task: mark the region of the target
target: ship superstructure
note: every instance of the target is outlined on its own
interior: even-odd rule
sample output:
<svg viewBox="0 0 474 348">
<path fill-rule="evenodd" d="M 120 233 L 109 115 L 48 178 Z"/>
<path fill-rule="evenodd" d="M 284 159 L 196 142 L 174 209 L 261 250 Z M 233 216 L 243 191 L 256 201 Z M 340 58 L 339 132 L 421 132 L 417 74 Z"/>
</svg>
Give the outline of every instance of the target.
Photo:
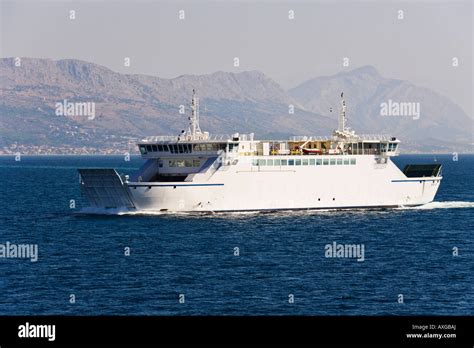
<svg viewBox="0 0 474 348">
<path fill-rule="evenodd" d="M 327 209 L 392 207 L 422 205 L 433 200 L 441 181 L 441 168 L 439 164 L 409 165 L 402 171 L 391 161 L 391 157 L 398 155 L 400 142 L 396 137 L 379 135 L 358 135 L 347 127 L 346 104 L 342 92 L 338 127 L 330 137 L 295 136 L 287 140 L 256 140 L 253 134 L 234 134 L 230 136 L 212 136 L 207 132 L 202 132 L 199 123 L 199 100 L 193 90 L 188 129 L 177 136 L 158 136 L 145 138 L 137 144 L 145 163 L 136 174 L 120 175 L 115 169 L 79 169 L 81 189 L 93 207 L 170 212 L 203 212 L 283 210 L 292 209 Z"/>
</svg>

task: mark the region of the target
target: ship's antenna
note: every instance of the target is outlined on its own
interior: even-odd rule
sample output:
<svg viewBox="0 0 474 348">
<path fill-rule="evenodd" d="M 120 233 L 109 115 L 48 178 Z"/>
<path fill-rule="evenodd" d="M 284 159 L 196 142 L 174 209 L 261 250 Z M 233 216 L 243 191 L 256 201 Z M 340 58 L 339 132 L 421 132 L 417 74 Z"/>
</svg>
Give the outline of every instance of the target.
<svg viewBox="0 0 474 348">
<path fill-rule="evenodd" d="M 341 110 L 340 114 L 339 119 L 338 131 L 343 132 L 346 130 L 346 123 L 347 119 L 346 116 L 346 105 L 345 100 L 343 96 L 343 92 L 341 92 Z"/>
<path fill-rule="evenodd" d="M 201 133 L 201 130 L 199 124 L 199 100 L 196 96 L 195 90 L 193 88 L 193 96 L 191 105 L 192 113 L 190 120 L 188 133 L 191 137 L 192 140 L 196 140 Z"/>
</svg>

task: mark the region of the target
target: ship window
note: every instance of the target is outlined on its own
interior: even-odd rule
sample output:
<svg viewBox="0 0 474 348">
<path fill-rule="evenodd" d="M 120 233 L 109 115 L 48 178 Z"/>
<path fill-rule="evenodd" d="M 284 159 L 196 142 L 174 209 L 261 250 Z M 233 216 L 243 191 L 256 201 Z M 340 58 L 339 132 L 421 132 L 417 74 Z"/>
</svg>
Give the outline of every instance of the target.
<svg viewBox="0 0 474 348">
<path fill-rule="evenodd" d="M 174 160 L 169 160 L 169 167 L 176 167 L 176 161 Z"/>
<path fill-rule="evenodd" d="M 163 151 L 165 152 L 169 152 L 169 150 L 168 145 L 163 145 Z"/>
<path fill-rule="evenodd" d="M 309 165 L 315 165 L 315 159 L 309 159 Z"/>
<path fill-rule="evenodd" d="M 183 160 L 176 160 L 176 166 L 179 167 L 184 167 L 185 165 L 185 161 Z"/>
<path fill-rule="evenodd" d="M 200 167 L 200 160 L 193 160 L 193 167 Z"/>
<path fill-rule="evenodd" d="M 268 159 L 267 162 L 267 166 L 272 166 L 273 164 L 273 160 L 272 159 Z"/>
<path fill-rule="evenodd" d="M 175 144 L 171 146 L 173 146 L 174 153 L 178 153 L 178 146 L 179 145 Z"/>
<path fill-rule="evenodd" d="M 281 161 L 281 165 L 284 166 L 288 165 L 287 164 L 287 160 L 286 159 L 282 159 Z"/>
<path fill-rule="evenodd" d="M 258 164 L 258 159 L 253 159 L 252 161 L 252 165 L 255 166 L 259 165 Z"/>
<path fill-rule="evenodd" d="M 288 165 L 289 165 L 293 166 L 295 161 L 292 159 L 290 160 L 288 160 Z"/>
<path fill-rule="evenodd" d="M 183 145 L 181 144 L 179 144 L 178 147 L 179 153 L 183 153 L 184 151 Z"/>
<path fill-rule="evenodd" d="M 349 165 L 349 160 L 350 159 L 346 158 L 344 160 L 344 165 Z"/>
<path fill-rule="evenodd" d="M 322 165 L 322 160 L 320 159 L 316 159 L 316 165 Z"/>
<path fill-rule="evenodd" d="M 157 150 L 160 152 L 164 151 L 163 150 L 163 145 L 157 145 Z"/>
<path fill-rule="evenodd" d="M 336 159 L 332 159 L 334 158 L 330 159 L 330 165 L 335 165 L 336 163 Z"/>
<path fill-rule="evenodd" d="M 162 168 L 163 166 L 163 162 L 164 161 L 160 160 L 158 162 L 159 167 Z"/>
<path fill-rule="evenodd" d="M 295 161 L 295 165 L 301 165 L 301 159 L 296 159 Z"/>
<path fill-rule="evenodd" d="M 232 152 L 238 150 L 239 145 L 238 143 L 236 144 L 229 144 L 229 152 Z"/>
<path fill-rule="evenodd" d="M 323 165 L 328 165 L 329 163 L 329 159 L 323 159 Z"/>
<path fill-rule="evenodd" d="M 146 146 L 147 152 L 152 152 L 152 146 L 151 145 L 148 145 Z"/>
<path fill-rule="evenodd" d="M 275 159 L 274 162 L 275 167 L 276 166 L 280 166 L 281 164 L 281 160 L 279 159 Z"/>
<path fill-rule="evenodd" d="M 351 158 L 350 160 L 350 164 L 353 165 L 357 164 L 356 163 L 356 159 L 355 158 Z"/>
<path fill-rule="evenodd" d="M 264 159 L 259 159 L 258 161 L 258 165 L 261 166 L 265 166 L 266 160 Z"/>
<path fill-rule="evenodd" d="M 342 165 L 343 164 L 343 160 L 341 159 L 337 159 L 337 165 Z"/>
<path fill-rule="evenodd" d="M 227 147 L 226 143 L 220 143 L 222 144 L 217 144 L 219 145 L 218 149 L 224 151 L 226 150 L 226 145 Z"/>
<path fill-rule="evenodd" d="M 139 149 L 140 149 L 140 153 L 143 155 L 147 154 L 146 147 L 144 146 L 140 146 Z"/>
<path fill-rule="evenodd" d="M 308 159 L 303 159 L 302 161 L 302 165 L 308 165 Z"/>
<path fill-rule="evenodd" d="M 152 148 L 153 152 L 157 152 L 158 150 L 157 151 L 157 146 L 156 145 L 152 145 Z"/>
<path fill-rule="evenodd" d="M 205 146 L 205 150 L 203 151 L 212 151 L 212 144 L 202 144 Z"/>
</svg>

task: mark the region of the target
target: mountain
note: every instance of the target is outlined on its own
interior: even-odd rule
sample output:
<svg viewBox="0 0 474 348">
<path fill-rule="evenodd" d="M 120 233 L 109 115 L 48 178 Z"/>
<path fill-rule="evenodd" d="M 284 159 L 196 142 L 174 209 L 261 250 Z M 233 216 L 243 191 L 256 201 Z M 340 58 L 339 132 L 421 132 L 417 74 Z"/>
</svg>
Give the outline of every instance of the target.
<svg viewBox="0 0 474 348">
<path fill-rule="evenodd" d="M 413 148 L 423 151 L 472 151 L 473 137 L 473 120 L 457 105 L 445 97 L 427 88 L 418 87 L 407 81 L 386 78 L 382 77 L 373 66 L 365 66 L 354 70 L 333 75 L 314 78 L 304 82 L 288 92 L 306 110 L 330 117 L 337 121 L 340 99 L 340 94 L 343 90 L 347 106 L 347 114 L 349 126 L 359 134 L 376 133 L 395 135 L 402 139 L 404 149 Z M 383 116 L 381 105 L 391 102 L 402 103 L 419 103 L 419 116 Z"/>
<path fill-rule="evenodd" d="M 336 128 L 340 92 L 344 91 L 348 107 L 347 112 L 350 126 L 359 133 L 385 133 L 402 138 L 404 151 L 472 151 L 472 120 L 456 105 L 444 97 L 428 89 L 417 87 L 409 82 L 381 77 L 375 68 L 369 66 L 338 74 L 311 79 L 288 91 L 260 71 L 248 71 L 239 73 L 217 72 L 205 75 L 184 75 L 170 79 L 141 75 L 121 74 L 99 65 L 77 60 L 59 60 L 22 58 L 20 67 L 15 66 L 13 58 L 3 58 L 0 62 L 0 153 L 48 152 L 122 152 L 136 147 L 130 144 L 144 136 L 178 134 L 187 126 L 192 89 L 196 89 L 200 100 L 201 128 L 213 134 L 247 133 L 254 132 L 257 137 L 274 139 L 291 135 L 328 135 Z M 420 118 L 380 116 L 380 104 L 390 100 L 401 102 L 420 102 Z M 95 103 L 95 117 L 56 115 L 56 104 L 65 101 L 83 103 Z M 294 115 L 289 113 L 289 105 L 295 105 Z M 179 114 L 180 105 L 184 105 L 186 114 Z"/>
<path fill-rule="evenodd" d="M 0 69 L 2 98 L 0 102 L 0 121 L 2 125 L 0 132 L 0 148 L 11 148 L 11 144 L 82 147 L 98 148 L 123 146 L 130 139 L 151 135 L 178 134 L 187 126 L 192 89 L 196 89 L 200 99 L 201 129 L 217 134 L 239 132 L 254 132 L 257 136 L 270 137 L 285 136 L 310 132 L 319 134 L 330 132 L 335 126 L 335 122 L 329 118 L 296 108 L 293 115 L 288 114 L 289 105 L 296 103 L 278 84 L 260 72 L 252 71 L 237 73 L 218 72 L 207 75 L 184 75 L 169 80 L 150 76 L 120 74 L 101 66 L 77 60 L 58 60 L 22 58 L 20 67 L 15 66 L 13 59 L 0 59 Z M 70 102 L 95 102 L 95 118 L 89 119 L 83 116 L 56 116 L 56 103 L 62 103 L 64 99 Z M 185 105 L 186 116 L 178 112 L 180 105 Z"/>
</svg>

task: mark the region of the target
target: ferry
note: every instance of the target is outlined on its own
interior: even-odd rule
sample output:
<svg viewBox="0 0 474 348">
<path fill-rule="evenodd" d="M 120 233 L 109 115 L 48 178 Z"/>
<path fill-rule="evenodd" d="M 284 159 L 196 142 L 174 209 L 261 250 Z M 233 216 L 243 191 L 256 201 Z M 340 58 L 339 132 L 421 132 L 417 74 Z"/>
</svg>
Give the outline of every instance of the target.
<svg viewBox="0 0 474 348">
<path fill-rule="evenodd" d="M 199 100 L 193 90 L 189 128 L 176 136 L 153 136 L 142 140 L 136 144 L 145 163 L 137 172 L 127 175 L 110 168 L 79 168 L 81 191 L 93 208 L 120 209 L 128 211 L 188 212 L 233 212 L 290 210 L 384 208 L 419 206 L 433 201 L 442 179 L 440 164 L 409 164 L 401 171 L 390 158 L 399 154 L 400 140 L 395 137 L 380 135 L 358 135 L 346 125 L 346 104 L 342 92 L 338 126 L 331 136 L 294 136 L 287 140 L 256 140 L 253 133 L 243 134 L 236 133 L 229 136 L 213 136 L 201 130 L 199 123 Z"/>
</svg>

